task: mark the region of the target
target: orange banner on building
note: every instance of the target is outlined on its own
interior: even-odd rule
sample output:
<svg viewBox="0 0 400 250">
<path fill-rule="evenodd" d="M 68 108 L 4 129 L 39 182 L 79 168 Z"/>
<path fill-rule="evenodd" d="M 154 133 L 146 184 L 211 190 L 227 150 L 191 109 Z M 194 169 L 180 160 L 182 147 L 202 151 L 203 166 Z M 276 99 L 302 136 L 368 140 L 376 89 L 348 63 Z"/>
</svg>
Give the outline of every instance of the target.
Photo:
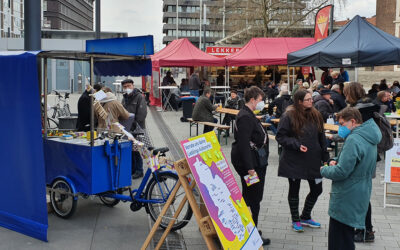
<svg viewBox="0 0 400 250">
<path fill-rule="evenodd" d="M 328 5 L 317 12 L 315 20 L 315 27 L 314 38 L 318 41 L 322 40 L 328 36 L 329 25 L 332 6 L 333 5 Z"/>
</svg>

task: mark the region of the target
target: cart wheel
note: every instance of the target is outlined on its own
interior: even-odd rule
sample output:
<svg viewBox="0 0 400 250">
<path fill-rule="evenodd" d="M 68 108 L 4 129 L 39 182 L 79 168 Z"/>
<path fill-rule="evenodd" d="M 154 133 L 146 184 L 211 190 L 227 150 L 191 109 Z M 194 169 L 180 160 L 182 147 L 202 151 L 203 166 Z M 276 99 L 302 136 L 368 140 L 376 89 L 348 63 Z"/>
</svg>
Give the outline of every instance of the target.
<svg viewBox="0 0 400 250">
<path fill-rule="evenodd" d="M 75 212 L 77 204 L 77 199 L 75 199 L 72 189 L 68 182 L 62 179 L 58 179 L 53 183 L 52 188 L 50 194 L 51 203 L 54 210 L 57 216 L 58 216 L 65 219 L 69 218 Z"/>
<path fill-rule="evenodd" d="M 151 179 L 146 188 L 145 194 L 146 200 L 158 200 L 160 203 L 146 203 L 146 209 L 149 213 L 151 218 L 155 222 L 159 216 L 162 210 L 165 203 L 168 199 L 169 195 L 173 190 L 178 180 L 178 176 L 170 172 L 156 172 L 156 176 Z M 183 187 L 180 187 L 177 193 L 175 198 L 161 222 L 160 227 L 166 229 L 170 221 L 178 207 L 185 194 Z M 192 211 L 188 202 L 187 202 L 175 222 L 171 230 L 174 231 L 178 230 L 184 227 L 188 223 L 192 216 Z"/>
<path fill-rule="evenodd" d="M 103 196 L 99 195 L 99 199 L 103 202 L 102 203 L 108 207 L 114 207 L 116 205 L 121 201 L 119 200 L 114 198 L 108 197 Z M 122 194 L 122 191 L 119 191 L 116 193 L 121 194 Z"/>
</svg>

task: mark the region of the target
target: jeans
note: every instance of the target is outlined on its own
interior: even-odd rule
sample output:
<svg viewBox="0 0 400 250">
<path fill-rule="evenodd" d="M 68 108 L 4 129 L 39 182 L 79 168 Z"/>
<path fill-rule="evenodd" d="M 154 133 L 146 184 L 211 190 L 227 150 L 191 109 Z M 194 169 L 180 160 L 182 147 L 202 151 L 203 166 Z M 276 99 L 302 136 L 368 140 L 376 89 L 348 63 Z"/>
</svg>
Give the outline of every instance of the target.
<svg viewBox="0 0 400 250">
<path fill-rule="evenodd" d="M 270 121 L 273 119 L 275 119 L 275 116 L 269 116 L 269 114 L 266 118 L 265 122 L 268 123 L 272 124 L 269 127 L 269 128 L 274 134 L 275 136 L 277 133 L 277 129 L 274 123 Z"/>
</svg>

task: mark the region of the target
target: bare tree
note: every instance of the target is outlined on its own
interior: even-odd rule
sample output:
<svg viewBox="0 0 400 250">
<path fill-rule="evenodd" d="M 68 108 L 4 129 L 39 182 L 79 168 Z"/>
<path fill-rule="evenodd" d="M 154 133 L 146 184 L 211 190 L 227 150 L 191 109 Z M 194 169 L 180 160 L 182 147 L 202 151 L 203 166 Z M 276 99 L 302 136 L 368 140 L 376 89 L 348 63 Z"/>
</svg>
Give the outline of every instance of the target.
<svg viewBox="0 0 400 250">
<path fill-rule="evenodd" d="M 317 11 L 321 8 L 331 3 L 331 0 L 241 0 L 225 0 L 226 21 L 228 34 L 240 34 L 241 42 L 245 42 L 252 37 L 259 36 L 267 37 L 282 36 L 296 36 L 308 27 L 308 31 L 314 24 L 314 19 Z M 336 0 L 335 2 L 341 7 L 345 6 L 347 0 Z M 217 11 L 221 12 L 221 7 Z M 218 0 L 222 2 L 224 0 Z"/>
</svg>

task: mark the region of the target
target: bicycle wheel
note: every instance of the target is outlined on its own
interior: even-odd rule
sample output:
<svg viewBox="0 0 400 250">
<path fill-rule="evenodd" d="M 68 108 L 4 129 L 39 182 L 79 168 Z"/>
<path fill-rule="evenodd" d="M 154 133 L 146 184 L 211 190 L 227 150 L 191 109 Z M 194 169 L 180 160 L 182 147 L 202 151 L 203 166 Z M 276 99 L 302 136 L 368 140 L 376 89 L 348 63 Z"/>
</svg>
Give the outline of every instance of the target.
<svg viewBox="0 0 400 250">
<path fill-rule="evenodd" d="M 178 180 L 178 176 L 170 172 L 158 172 L 149 182 L 146 188 L 145 194 L 146 200 L 157 200 L 162 202 L 160 203 L 146 203 L 146 209 L 149 213 L 153 221 L 156 221 L 160 214 L 166 201 L 173 190 Z M 174 214 L 185 195 L 184 187 L 180 187 L 176 195 L 175 199 L 172 203 L 167 212 L 164 216 L 161 222 L 160 227 L 164 229 L 167 227 Z M 187 225 L 192 216 L 192 211 L 188 202 L 187 202 L 173 225 L 171 230 L 175 231 L 180 229 Z"/>
<path fill-rule="evenodd" d="M 73 195 L 71 186 L 65 180 L 61 179 L 57 179 L 52 185 L 50 194 L 50 198 L 52 206 L 57 216 L 62 217 L 60 218 L 66 219 L 72 216 L 76 209 L 77 205 L 77 201 Z"/>
<path fill-rule="evenodd" d="M 114 198 L 102 196 L 100 195 L 98 196 L 102 203 L 108 207 L 113 207 L 117 205 L 120 201 L 120 200 Z M 118 191 L 115 193 L 122 194 L 122 191 Z"/>
<path fill-rule="evenodd" d="M 51 118 L 47 118 L 47 128 L 51 130 L 56 129 L 58 128 L 58 124 L 55 120 Z"/>
</svg>

